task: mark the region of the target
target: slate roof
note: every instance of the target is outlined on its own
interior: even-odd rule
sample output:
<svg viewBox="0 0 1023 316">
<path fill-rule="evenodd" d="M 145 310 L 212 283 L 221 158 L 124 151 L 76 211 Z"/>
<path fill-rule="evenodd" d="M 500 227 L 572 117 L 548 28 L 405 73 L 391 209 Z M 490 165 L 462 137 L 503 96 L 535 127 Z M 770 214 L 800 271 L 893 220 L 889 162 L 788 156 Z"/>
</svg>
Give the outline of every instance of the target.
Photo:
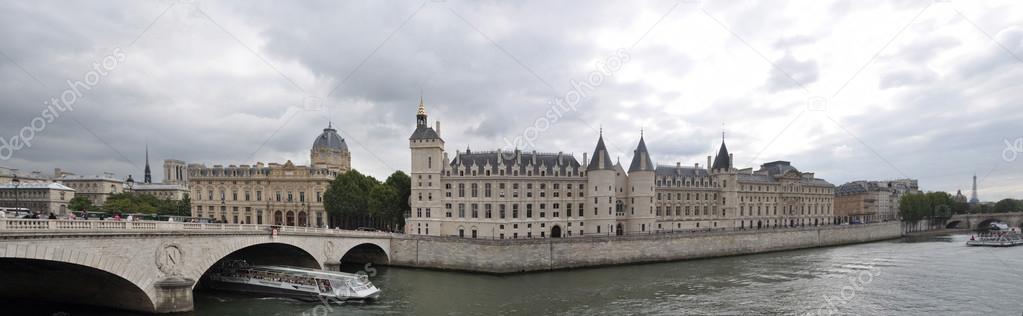
<svg viewBox="0 0 1023 316">
<path fill-rule="evenodd" d="M 602 135 L 598 138 L 598 142 L 594 151 L 593 156 L 587 168 L 588 171 L 595 170 L 614 170 L 614 164 L 610 158 L 610 157 L 603 140 Z"/>
<path fill-rule="evenodd" d="M 715 159 L 711 168 L 714 169 L 726 169 L 731 168 L 731 159 L 725 144 L 723 140 L 719 150 L 719 151 Z"/>
<path fill-rule="evenodd" d="M 409 140 L 433 139 L 438 139 L 440 138 L 434 129 L 430 127 L 421 126 L 416 129 L 410 137 Z"/>
<path fill-rule="evenodd" d="M 655 177 L 697 177 L 708 176 L 707 170 L 702 168 L 686 167 L 682 167 L 666 165 L 657 165 L 655 172 Z"/>
<path fill-rule="evenodd" d="M 536 173 L 543 171 L 550 173 L 557 171 L 561 175 L 566 175 L 571 171 L 581 171 L 581 165 L 573 155 L 561 153 L 544 153 L 513 151 L 491 151 L 479 152 L 468 151 L 458 153 L 449 164 L 453 169 L 463 165 L 475 169 L 481 166 L 488 166 L 492 174 L 504 168 L 506 174 L 512 174 L 517 160 L 520 175 L 530 170 Z M 535 155 L 536 164 L 532 164 Z M 503 168 L 498 168 L 500 162 Z"/>
<path fill-rule="evenodd" d="M 338 134 L 336 129 L 334 129 L 329 124 L 328 128 L 325 128 L 321 134 L 314 140 L 313 149 L 323 148 L 338 149 L 336 150 L 348 151 L 347 145 L 344 139 Z"/>
<path fill-rule="evenodd" d="M 646 147 L 645 142 L 642 135 L 636 150 L 634 152 L 633 159 L 628 170 L 629 174 L 636 171 L 655 171 L 656 167 L 652 162 L 650 155 Z"/>
</svg>

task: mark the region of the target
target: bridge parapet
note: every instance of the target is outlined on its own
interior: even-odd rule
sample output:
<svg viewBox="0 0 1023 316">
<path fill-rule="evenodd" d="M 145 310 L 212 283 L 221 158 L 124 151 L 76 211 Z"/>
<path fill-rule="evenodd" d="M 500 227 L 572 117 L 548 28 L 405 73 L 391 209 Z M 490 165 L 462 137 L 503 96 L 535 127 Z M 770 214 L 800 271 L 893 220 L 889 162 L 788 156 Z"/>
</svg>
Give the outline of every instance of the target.
<svg viewBox="0 0 1023 316">
<path fill-rule="evenodd" d="M 123 232 L 127 233 L 150 232 L 196 232 L 209 233 L 224 232 L 230 234 L 241 232 L 264 232 L 270 234 L 275 227 L 279 234 L 292 234 L 296 233 L 345 237 L 380 238 L 390 238 L 392 233 L 346 230 L 308 227 L 247 224 L 197 223 L 150 221 L 113 221 L 91 220 L 59 220 L 37 219 L 1 219 L 0 224 L 0 234 L 29 232 L 50 233 L 58 234 L 87 232 L 106 233 Z"/>
</svg>

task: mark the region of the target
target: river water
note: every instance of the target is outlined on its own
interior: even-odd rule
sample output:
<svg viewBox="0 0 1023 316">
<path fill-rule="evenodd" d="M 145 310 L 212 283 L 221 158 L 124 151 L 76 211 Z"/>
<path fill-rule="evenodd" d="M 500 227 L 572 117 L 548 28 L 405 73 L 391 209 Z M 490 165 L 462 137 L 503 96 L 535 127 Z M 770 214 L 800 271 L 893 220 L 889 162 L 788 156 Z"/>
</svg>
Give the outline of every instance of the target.
<svg viewBox="0 0 1023 316">
<path fill-rule="evenodd" d="M 324 306 L 285 299 L 261 298 L 230 293 L 201 291 L 195 294 L 196 311 L 190 315 L 589 315 L 768 314 L 951 315 L 1021 315 L 1023 309 L 1023 247 L 1005 248 L 966 247 L 969 234 L 905 239 L 855 245 L 712 259 L 509 275 L 503 276 L 397 268 L 374 267 L 377 273 L 371 280 L 384 291 L 382 297 L 373 303 Z M 67 315 L 105 315 L 126 313 L 100 309 L 60 306 L 33 306 L 33 310 L 45 313 L 65 311 Z"/>
</svg>

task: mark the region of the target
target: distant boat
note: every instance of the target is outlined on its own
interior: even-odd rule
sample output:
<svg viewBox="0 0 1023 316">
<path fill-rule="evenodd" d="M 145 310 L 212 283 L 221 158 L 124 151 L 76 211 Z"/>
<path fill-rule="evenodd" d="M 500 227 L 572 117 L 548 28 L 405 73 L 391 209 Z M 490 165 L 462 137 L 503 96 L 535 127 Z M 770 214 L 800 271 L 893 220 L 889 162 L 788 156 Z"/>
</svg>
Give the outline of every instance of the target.
<svg viewBox="0 0 1023 316">
<path fill-rule="evenodd" d="M 1019 245 L 1023 245 L 1023 236 L 1018 228 L 1011 228 L 998 226 L 998 228 L 995 228 L 993 223 L 991 228 L 992 232 L 973 236 L 965 243 L 969 246 L 1011 247 Z"/>
<path fill-rule="evenodd" d="M 989 226 L 989 230 L 1002 231 L 1009 231 L 1010 227 L 1006 224 L 999 222 L 991 222 Z"/>
<path fill-rule="evenodd" d="M 295 267 L 262 265 L 250 265 L 243 260 L 233 260 L 224 263 L 215 268 L 208 277 L 210 287 L 215 289 L 275 295 L 310 301 L 323 299 L 328 300 L 359 300 L 374 299 L 378 297 L 381 291 L 377 288 L 363 275 Z"/>
</svg>

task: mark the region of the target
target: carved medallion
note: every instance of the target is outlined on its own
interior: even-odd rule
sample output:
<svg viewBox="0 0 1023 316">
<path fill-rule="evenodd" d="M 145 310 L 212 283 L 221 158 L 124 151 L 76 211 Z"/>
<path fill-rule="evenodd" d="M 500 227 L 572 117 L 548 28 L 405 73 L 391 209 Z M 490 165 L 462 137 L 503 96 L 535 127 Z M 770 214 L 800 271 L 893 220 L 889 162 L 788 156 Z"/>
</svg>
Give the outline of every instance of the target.
<svg viewBox="0 0 1023 316">
<path fill-rule="evenodd" d="M 183 264 L 184 254 L 182 247 L 175 243 L 165 243 L 158 248 L 157 247 L 156 258 L 156 265 L 160 271 L 167 275 L 180 275 L 180 271 Z"/>
<path fill-rule="evenodd" d="M 326 260 L 331 260 L 338 250 L 338 248 L 332 240 L 328 240 L 324 242 L 324 257 L 328 259 Z"/>
</svg>

